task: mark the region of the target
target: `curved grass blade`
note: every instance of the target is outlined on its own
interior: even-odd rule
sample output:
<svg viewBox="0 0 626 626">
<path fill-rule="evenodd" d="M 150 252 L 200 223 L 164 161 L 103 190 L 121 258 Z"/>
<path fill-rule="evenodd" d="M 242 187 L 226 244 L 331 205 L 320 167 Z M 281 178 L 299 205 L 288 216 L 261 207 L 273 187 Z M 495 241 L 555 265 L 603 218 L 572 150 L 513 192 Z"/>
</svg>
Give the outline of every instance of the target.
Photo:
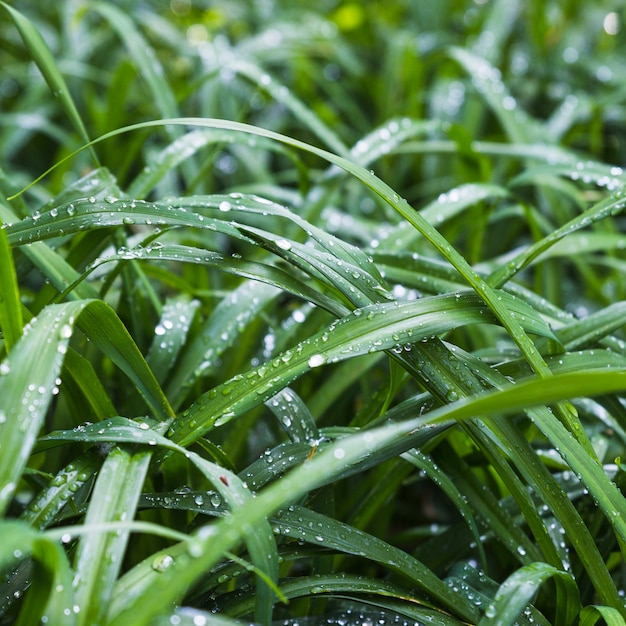
<svg viewBox="0 0 626 626">
<path fill-rule="evenodd" d="M 56 619 L 61 623 L 75 624 L 75 616 L 73 598 L 71 591 L 71 570 L 63 548 L 56 542 L 49 539 L 25 523 L 17 521 L 1 521 L 0 529 L 3 538 L 0 548 L 0 567 L 4 570 L 15 565 L 18 561 L 31 556 L 34 561 L 33 581 L 16 624 L 25 625 L 39 623 L 41 616 L 46 615 L 48 619 Z"/>
<path fill-rule="evenodd" d="M 70 338 L 76 323 L 131 379 L 156 415 L 163 419 L 172 417 L 173 413 L 166 399 L 139 351 L 112 309 L 100 301 L 78 301 L 46 307 L 24 330 L 23 336 L 3 363 L 0 378 L 0 429 L 2 433 L 0 440 L 0 484 L 4 485 L 0 493 L 0 511 L 4 511 L 15 490 L 40 428 L 49 403 L 58 391 L 58 380 Z"/>
<path fill-rule="evenodd" d="M 419 341 L 462 325 L 495 321 L 488 310 L 480 305 L 480 300 L 472 291 L 400 303 L 395 302 L 373 305 L 360 309 L 332 324 L 324 330 L 265 364 L 225 382 L 197 399 L 172 425 L 170 436 L 181 445 L 187 445 L 213 428 L 229 421 L 243 412 L 267 400 L 310 369 L 360 355 L 394 348 Z M 551 336 L 551 331 L 532 311 L 520 302 L 502 294 L 502 301 L 506 300 L 510 313 L 515 315 L 533 332 Z"/>
<path fill-rule="evenodd" d="M 326 310 L 336 314 L 344 312 L 336 302 L 280 268 L 262 263 L 234 257 L 202 249 L 174 244 L 170 245 L 156 242 L 144 247 L 125 249 L 96 262 L 90 267 L 90 272 L 105 263 L 118 260 L 156 260 L 184 262 L 198 264 L 217 268 L 223 271 L 255 281 L 262 282 L 282 291 L 289 292 Z"/>
<path fill-rule="evenodd" d="M 230 145 L 244 144 L 248 145 L 249 141 L 247 137 L 213 129 L 193 130 L 176 139 L 151 160 L 126 189 L 126 195 L 131 198 L 143 199 L 163 178 L 170 171 L 203 148 L 211 144 Z M 303 165 L 295 153 L 274 142 L 260 138 L 258 147 L 273 151 L 286 156 L 293 162 L 303 176 L 308 175 Z"/>
<path fill-rule="evenodd" d="M 294 391 L 289 388 L 284 388 L 272 398 L 265 402 L 266 406 L 272 411 L 280 424 L 287 434 L 292 442 L 307 442 L 319 439 L 319 432 L 316 424 L 307 406 L 304 402 Z"/>
<path fill-rule="evenodd" d="M 103 135 L 93 143 L 134 130 L 167 124 L 182 125 L 196 125 L 200 127 L 216 128 L 257 135 L 275 140 L 316 155 L 350 173 L 373 191 L 413 226 L 446 258 L 462 277 L 480 296 L 502 324 L 536 373 L 544 379 L 553 375 L 533 343 L 517 320 L 511 316 L 508 310 L 498 299 L 498 295 L 489 285 L 467 262 L 464 258 L 442 235 L 417 213 L 391 188 L 369 171 L 344 158 L 281 134 L 240 123 L 214 119 L 188 118 L 166 120 L 147 122 L 122 128 Z M 589 453 L 593 456 L 593 449 L 580 423 L 568 408 L 557 405 L 555 408 L 572 433 L 581 441 Z"/>
<path fill-rule="evenodd" d="M 624 622 L 623 616 L 613 608 L 599 605 L 590 605 L 583 608 L 579 617 L 579 626 L 594 626 L 599 620 L 603 620 L 609 626 L 623 626 Z"/>
<path fill-rule="evenodd" d="M 620 214 L 626 206 L 626 200 L 620 196 L 608 198 L 593 206 L 578 216 L 529 247 L 497 270 L 493 272 L 487 280 L 494 287 L 500 287 L 514 275 L 525 267 L 534 259 L 568 235 L 597 222 Z"/>
<path fill-rule="evenodd" d="M 411 590 L 394 583 L 377 579 L 371 579 L 364 576 L 341 574 L 328 574 L 313 576 L 301 576 L 281 583 L 280 589 L 284 596 L 289 600 L 297 598 L 313 596 L 327 596 L 350 599 L 358 601 L 368 600 L 375 605 L 377 596 L 402 601 L 429 609 L 428 603 L 414 598 Z M 249 613 L 254 599 L 248 596 L 240 597 L 236 595 L 219 603 L 217 609 L 232 614 L 236 617 L 240 617 Z"/>
<path fill-rule="evenodd" d="M 67 86 L 57 66 L 55 59 L 41 35 L 27 18 L 18 11 L 5 3 L 0 1 L 0 4 L 10 16 L 19 32 L 33 60 L 40 70 L 52 93 L 59 101 L 82 141 L 88 143 L 89 137 L 79 113 L 72 99 Z M 95 164 L 99 165 L 97 157 L 93 149 L 89 147 L 89 152 Z"/>
<path fill-rule="evenodd" d="M 476 414 L 499 413 L 518 410 L 535 403 L 541 405 L 572 396 L 572 390 L 581 395 L 595 395 L 626 390 L 626 372 L 596 372 L 556 375 L 550 380 L 537 380 L 487 394 L 483 397 L 461 401 L 434 411 L 428 416 L 356 434 L 329 445 L 311 459 L 259 493 L 244 510 L 234 511 L 226 520 L 198 530 L 193 537 L 195 547 L 192 554 L 182 548 L 176 553 L 177 557 L 167 571 L 155 573 L 142 569 L 140 575 L 143 582 L 140 588 L 130 587 L 118 593 L 117 602 L 127 610 L 113 619 L 110 626 L 119 626 L 131 619 L 140 626 L 148 624 L 151 618 L 163 612 L 171 602 L 180 597 L 193 581 L 214 564 L 243 537 L 248 528 L 293 500 L 324 483 L 332 476 L 345 472 L 347 467 L 369 457 L 398 439 L 406 437 L 429 422 L 471 418 Z M 603 475 L 602 483 L 609 483 L 601 469 L 587 459 L 580 451 L 580 447 L 561 426 L 561 437 L 572 453 L 584 458 L 583 465 L 591 464 Z M 625 507 L 620 495 L 617 501 L 613 493 L 607 493 L 602 506 L 620 514 Z M 626 529 L 618 519 L 611 519 L 622 539 L 626 537 Z M 590 468 L 576 465 L 576 470 L 586 474 Z M 594 495 L 601 495 L 598 489 L 593 488 Z"/>
<path fill-rule="evenodd" d="M 557 587 L 557 613 L 554 623 L 563 626 L 571 624 L 580 611 L 580 600 L 578 588 L 572 575 L 566 572 L 560 571 L 545 563 L 537 562 L 526 566 L 518 570 L 504 581 L 496 594 L 493 604 L 488 607 L 484 617 L 479 621 L 479 626 L 488 626 L 494 624 L 506 626 L 513 626 L 526 606 L 531 603 L 537 593 L 539 588 L 546 580 L 554 579 Z"/>
<path fill-rule="evenodd" d="M 451 593 L 451 589 L 428 568 L 405 552 L 369 534 L 321 514 L 296 505 L 292 505 L 278 512 L 273 521 L 274 529 L 285 536 L 350 554 L 355 554 L 375 561 L 390 569 L 420 588 L 426 595 L 436 600 L 449 609 L 455 608 L 467 616 L 473 613 L 473 607 Z"/>
</svg>

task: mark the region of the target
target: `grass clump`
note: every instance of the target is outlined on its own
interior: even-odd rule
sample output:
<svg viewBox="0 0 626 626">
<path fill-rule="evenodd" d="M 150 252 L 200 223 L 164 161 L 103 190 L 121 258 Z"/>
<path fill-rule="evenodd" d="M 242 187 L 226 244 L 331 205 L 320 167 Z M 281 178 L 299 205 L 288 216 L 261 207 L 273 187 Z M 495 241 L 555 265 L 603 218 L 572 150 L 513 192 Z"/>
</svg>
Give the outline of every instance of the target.
<svg viewBox="0 0 626 626">
<path fill-rule="evenodd" d="M 13 8 L 3 2 L 0 152 L 0 512 L 0 624 L 110 624 L 359 623 L 514 624 L 624 623 L 626 505 L 621 457 L 626 443 L 624 309 L 624 160 L 620 13 L 608 2 L 341 3 L 223 2 L 204 9 L 181 0 L 166 5 L 64 2 Z"/>
</svg>

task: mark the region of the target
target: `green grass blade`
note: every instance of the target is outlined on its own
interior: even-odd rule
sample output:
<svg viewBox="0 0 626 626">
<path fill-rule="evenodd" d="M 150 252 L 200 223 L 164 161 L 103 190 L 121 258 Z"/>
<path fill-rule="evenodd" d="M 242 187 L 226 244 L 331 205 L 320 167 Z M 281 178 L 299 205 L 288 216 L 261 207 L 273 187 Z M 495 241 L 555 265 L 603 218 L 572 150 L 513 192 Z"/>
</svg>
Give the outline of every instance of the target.
<svg viewBox="0 0 626 626">
<path fill-rule="evenodd" d="M 574 618 L 578 615 L 580 608 L 579 592 L 574 580 L 570 574 L 556 569 L 544 563 L 538 562 L 521 568 L 505 580 L 499 588 L 493 603 L 487 610 L 484 617 L 479 622 L 479 626 L 488 626 L 492 624 L 511 626 L 515 623 L 526 606 L 531 603 L 537 593 L 539 588 L 546 580 L 554 579 L 557 585 L 557 592 L 559 596 L 560 609 L 554 623 L 564 625 L 571 624 Z"/>
<path fill-rule="evenodd" d="M 622 615 L 617 611 L 610 607 L 598 605 L 591 605 L 583 608 L 580 614 L 579 621 L 579 626 L 594 626 L 599 620 L 603 620 L 609 626 L 623 626 L 626 621 Z"/>
<path fill-rule="evenodd" d="M 101 622 L 106 612 L 114 585 L 122 566 L 124 555 L 129 537 L 129 533 L 120 531 L 113 533 L 95 533 L 82 536 L 75 555 L 75 571 L 73 583 L 76 603 L 81 609 L 78 615 L 78 625 L 87 625 Z M 104 524 L 108 522 L 123 521 L 133 516 L 146 474 L 151 454 L 147 450 L 132 452 L 116 447 L 109 453 L 98 475 L 85 519 L 85 526 Z"/>
<path fill-rule="evenodd" d="M 119 320 L 107 305 L 98 301 L 80 301 L 59 305 L 52 305 L 42 311 L 36 321 L 32 321 L 25 333 L 5 360 L 0 378 L 0 408 L 2 437 L 0 437 L 0 482 L 3 486 L 0 496 L 0 510 L 4 511 L 13 494 L 42 424 L 47 407 L 58 389 L 57 381 L 76 319 L 81 328 L 134 382 L 156 414 L 164 419 L 171 417 L 173 412 L 138 349 Z"/>
<path fill-rule="evenodd" d="M 243 412 L 267 400 L 307 371 L 325 364 L 373 352 L 392 349 L 414 343 L 465 324 L 495 321 L 488 310 L 479 305 L 480 301 L 472 291 L 401 303 L 394 302 L 367 306 L 339 320 L 321 332 L 281 354 L 270 362 L 229 380 L 200 397 L 173 423 L 170 435 L 181 445 L 187 445 L 216 426 L 226 423 Z M 550 330 L 523 306 L 517 314 L 531 331 L 551 335 Z M 520 302 L 506 298 L 509 309 L 514 314 Z M 268 379 L 269 371 L 273 375 Z"/>
<path fill-rule="evenodd" d="M 25 333 L 2 364 L 0 379 L 0 484 L 0 513 L 4 512 L 13 495 L 40 428 L 57 384 L 63 360 L 72 331 L 69 320 L 80 312 L 81 305 L 68 304 L 61 308 L 50 307 L 41 312 L 36 321 L 25 328 Z"/>
<path fill-rule="evenodd" d="M 82 141 L 88 143 L 89 137 L 79 113 L 72 99 L 66 83 L 59 70 L 53 55 L 41 35 L 27 18 L 18 11 L 2 1 L 0 4 L 12 19 L 24 42 L 33 60 L 36 64 L 44 77 L 52 93 L 60 103 Z M 98 158 L 91 147 L 89 151 L 94 163 L 98 166 Z"/>
<path fill-rule="evenodd" d="M 0 328 L 3 334 L 5 349 L 8 353 L 21 335 L 23 322 L 21 305 L 19 297 L 19 292 L 13 259 L 4 228 L 0 227 Z"/>
<path fill-rule="evenodd" d="M 167 80 L 162 66 L 151 47 L 137 28 L 134 21 L 123 11 L 114 5 L 101 3 L 96 3 L 90 7 L 105 18 L 121 39 L 128 50 L 131 57 L 136 63 L 145 80 L 156 107 L 162 117 L 176 117 L 178 110 L 176 98 Z M 173 138 L 180 133 L 172 133 Z"/>
</svg>

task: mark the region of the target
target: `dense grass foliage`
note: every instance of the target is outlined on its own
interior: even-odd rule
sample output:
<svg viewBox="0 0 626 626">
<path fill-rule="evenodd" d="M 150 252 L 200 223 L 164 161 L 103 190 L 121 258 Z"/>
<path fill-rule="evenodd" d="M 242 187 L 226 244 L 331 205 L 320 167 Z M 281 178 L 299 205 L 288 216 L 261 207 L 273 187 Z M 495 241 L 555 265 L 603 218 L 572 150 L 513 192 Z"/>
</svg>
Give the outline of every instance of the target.
<svg viewBox="0 0 626 626">
<path fill-rule="evenodd" d="M 620 459 L 626 449 L 625 222 L 626 109 L 621 2 L 470 0 L 360 2 L 318 1 L 37 2 L 25 1 L 0 5 L 0 398 L 0 624 L 126 625 L 231 624 L 481 624 L 625 624 L 626 478 Z"/>
</svg>

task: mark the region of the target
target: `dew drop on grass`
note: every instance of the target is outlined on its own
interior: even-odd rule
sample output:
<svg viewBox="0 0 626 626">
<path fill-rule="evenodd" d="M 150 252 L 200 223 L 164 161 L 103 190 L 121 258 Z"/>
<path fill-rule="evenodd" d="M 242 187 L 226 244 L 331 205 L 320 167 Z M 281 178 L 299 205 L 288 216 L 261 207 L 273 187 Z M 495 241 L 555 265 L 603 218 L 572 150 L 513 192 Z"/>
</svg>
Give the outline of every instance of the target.
<svg viewBox="0 0 626 626">
<path fill-rule="evenodd" d="M 311 356 L 308 361 L 308 365 L 311 369 L 312 368 L 318 367 L 326 363 L 326 358 L 324 355 L 318 354 L 314 354 L 316 355 Z"/>
<path fill-rule="evenodd" d="M 226 201 L 222 201 L 219 205 L 219 210 L 223 212 L 227 212 L 231 210 L 232 206 L 230 202 Z"/>
<path fill-rule="evenodd" d="M 166 554 L 155 557 L 151 565 L 152 569 L 158 572 L 164 572 L 171 567 L 174 563 L 174 559 L 171 555 Z"/>
</svg>

